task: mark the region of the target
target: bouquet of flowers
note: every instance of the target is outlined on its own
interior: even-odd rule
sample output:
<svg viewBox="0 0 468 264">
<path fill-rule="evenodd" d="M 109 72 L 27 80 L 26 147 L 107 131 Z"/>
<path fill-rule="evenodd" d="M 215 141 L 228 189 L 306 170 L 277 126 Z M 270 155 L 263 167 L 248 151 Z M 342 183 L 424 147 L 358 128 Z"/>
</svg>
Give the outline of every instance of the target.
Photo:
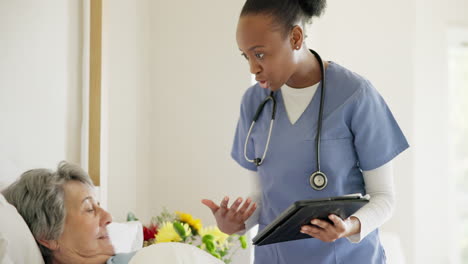
<svg viewBox="0 0 468 264">
<path fill-rule="evenodd" d="M 202 223 L 200 219 L 194 219 L 190 214 L 182 212 L 170 213 L 165 207 L 160 215 L 152 218 L 149 225 L 143 225 L 144 243 L 144 247 L 157 243 L 172 242 L 177 242 L 191 244 L 207 252 L 226 263 L 231 263 L 233 256 L 239 248 L 246 249 L 247 245 L 246 237 L 237 235 L 228 235 L 222 232 L 215 226 L 207 227 L 203 227 Z M 133 221 L 138 220 L 133 213 L 128 213 L 127 217 L 127 221 Z"/>
</svg>

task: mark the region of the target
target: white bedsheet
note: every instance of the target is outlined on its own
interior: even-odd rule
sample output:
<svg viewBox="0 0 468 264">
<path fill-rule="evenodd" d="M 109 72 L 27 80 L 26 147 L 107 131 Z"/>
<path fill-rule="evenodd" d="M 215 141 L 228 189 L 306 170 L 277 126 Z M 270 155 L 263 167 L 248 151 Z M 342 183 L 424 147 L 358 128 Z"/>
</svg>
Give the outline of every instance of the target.
<svg viewBox="0 0 468 264">
<path fill-rule="evenodd" d="M 162 263 L 167 264 L 223 264 L 222 261 L 212 256 L 208 253 L 196 247 L 187 244 L 179 243 L 161 243 L 159 244 L 155 244 L 144 248 L 138 251 L 138 253 L 131 259 L 130 264 L 158 264 Z"/>
</svg>

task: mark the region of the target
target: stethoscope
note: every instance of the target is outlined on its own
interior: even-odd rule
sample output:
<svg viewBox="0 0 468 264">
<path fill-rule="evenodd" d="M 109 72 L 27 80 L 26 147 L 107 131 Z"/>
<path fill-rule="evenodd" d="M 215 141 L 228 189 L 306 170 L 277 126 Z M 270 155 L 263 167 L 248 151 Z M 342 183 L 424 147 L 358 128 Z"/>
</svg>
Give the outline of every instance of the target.
<svg viewBox="0 0 468 264">
<path fill-rule="evenodd" d="M 247 161 L 253 163 L 257 166 L 261 165 L 265 159 L 268 148 L 270 142 L 271 134 L 275 118 L 276 112 L 276 100 L 272 91 L 262 102 L 258 107 L 254 116 L 245 141 L 244 148 L 244 156 Z M 268 135 L 267 140 L 263 154 L 261 158 L 256 158 L 252 160 L 247 157 L 247 149 L 248 141 L 254 126 L 256 123 L 264 107 L 270 100 L 273 102 L 273 106 Z M 310 50 L 314 55 L 318 61 L 320 66 L 321 73 L 322 87 L 320 97 L 320 103 L 318 121 L 316 140 L 316 161 L 317 171 L 312 174 L 309 179 L 309 182 L 312 188 L 316 190 L 323 190 L 327 185 L 328 180 L 326 175 L 321 171 L 320 162 L 320 143 L 322 123 L 323 110 L 325 91 L 325 74 L 323 62 L 321 58 L 317 52 Z"/>
</svg>

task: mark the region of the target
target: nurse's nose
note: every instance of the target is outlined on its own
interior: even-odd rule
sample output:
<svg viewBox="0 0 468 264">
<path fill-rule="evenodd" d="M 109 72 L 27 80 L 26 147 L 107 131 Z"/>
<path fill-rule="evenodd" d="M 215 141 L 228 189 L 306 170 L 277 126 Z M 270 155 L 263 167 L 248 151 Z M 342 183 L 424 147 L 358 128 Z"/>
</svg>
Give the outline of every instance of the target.
<svg viewBox="0 0 468 264">
<path fill-rule="evenodd" d="M 262 70 L 260 65 L 258 64 L 256 60 L 252 59 L 249 60 L 250 72 L 255 75 L 261 72 L 261 70 Z"/>
</svg>

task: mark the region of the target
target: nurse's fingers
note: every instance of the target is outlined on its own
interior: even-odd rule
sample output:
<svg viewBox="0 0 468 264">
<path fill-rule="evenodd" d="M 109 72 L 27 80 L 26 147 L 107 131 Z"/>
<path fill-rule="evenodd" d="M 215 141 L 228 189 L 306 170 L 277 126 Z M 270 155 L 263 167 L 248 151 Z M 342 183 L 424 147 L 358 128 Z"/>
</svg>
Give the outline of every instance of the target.
<svg viewBox="0 0 468 264">
<path fill-rule="evenodd" d="M 344 221 L 338 216 L 334 214 L 330 214 L 329 217 L 330 220 L 332 221 L 334 226 L 338 232 L 342 232 L 346 229 Z"/>
<path fill-rule="evenodd" d="M 243 214 L 242 218 L 244 218 L 241 220 L 245 221 L 250 217 L 251 217 L 253 213 L 254 213 L 257 208 L 257 203 L 253 203 L 251 207 Z"/>
<path fill-rule="evenodd" d="M 333 230 L 327 229 L 323 229 L 317 226 L 305 225 L 303 227 L 302 225 L 300 232 L 320 240 L 324 242 L 332 242 L 336 241 L 339 237 Z"/>
<path fill-rule="evenodd" d="M 203 198 L 202 203 L 205 205 L 210 208 L 213 214 L 214 214 L 218 211 L 220 207 L 211 200 L 205 199 L 204 200 Z"/>
<path fill-rule="evenodd" d="M 330 227 L 332 225 L 326 221 L 321 220 L 317 219 L 313 219 L 311 222 L 311 224 L 315 225 L 323 229 L 326 229 Z"/>
<path fill-rule="evenodd" d="M 238 210 L 237 214 L 243 216 L 250 205 L 252 201 L 250 197 L 249 196 L 240 209 Z"/>
<path fill-rule="evenodd" d="M 228 206 L 229 198 L 228 196 L 225 196 L 221 202 L 220 205 L 220 214 L 224 217 L 228 211 L 228 207 L 226 206 Z"/>
<path fill-rule="evenodd" d="M 307 225 L 303 225 L 305 226 L 302 226 L 300 232 L 308 235 L 312 237 L 319 238 L 320 238 L 320 233 L 324 231 L 321 230 L 317 227 Z"/>
<path fill-rule="evenodd" d="M 236 214 L 239 207 L 243 200 L 241 197 L 238 197 L 231 206 L 228 211 L 227 216 L 229 218 L 231 218 Z"/>
</svg>

